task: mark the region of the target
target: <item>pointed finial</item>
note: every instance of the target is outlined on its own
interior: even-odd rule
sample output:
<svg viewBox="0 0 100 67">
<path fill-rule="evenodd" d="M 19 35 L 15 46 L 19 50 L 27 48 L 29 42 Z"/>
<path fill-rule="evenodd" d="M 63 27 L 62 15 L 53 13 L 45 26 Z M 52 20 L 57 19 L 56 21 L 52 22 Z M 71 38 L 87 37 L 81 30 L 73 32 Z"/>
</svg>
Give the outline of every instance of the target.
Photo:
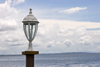
<svg viewBox="0 0 100 67">
<path fill-rule="evenodd" d="M 31 7 L 30 9 L 30 13 L 32 11 Z"/>
<path fill-rule="evenodd" d="M 29 14 L 32 14 L 32 9 L 30 7 L 30 11 Z"/>
</svg>

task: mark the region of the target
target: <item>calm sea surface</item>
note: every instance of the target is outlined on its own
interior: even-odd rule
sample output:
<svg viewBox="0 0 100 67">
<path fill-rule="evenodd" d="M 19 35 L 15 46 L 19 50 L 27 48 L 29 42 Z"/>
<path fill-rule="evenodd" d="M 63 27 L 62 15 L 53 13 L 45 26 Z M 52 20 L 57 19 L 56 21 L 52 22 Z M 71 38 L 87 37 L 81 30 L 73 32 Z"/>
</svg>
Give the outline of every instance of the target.
<svg viewBox="0 0 100 67">
<path fill-rule="evenodd" d="M 36 55 L 35 58 L 35 67 L 100 67 L 100 54 L 98 53 L 69 53 L 65 54 L 44 54 Z M 23 55 L 5 55 L 7 56 L 1 55 L 0 58 L 0 67 L 25 67 L 25 56 Z"/>
</svg>

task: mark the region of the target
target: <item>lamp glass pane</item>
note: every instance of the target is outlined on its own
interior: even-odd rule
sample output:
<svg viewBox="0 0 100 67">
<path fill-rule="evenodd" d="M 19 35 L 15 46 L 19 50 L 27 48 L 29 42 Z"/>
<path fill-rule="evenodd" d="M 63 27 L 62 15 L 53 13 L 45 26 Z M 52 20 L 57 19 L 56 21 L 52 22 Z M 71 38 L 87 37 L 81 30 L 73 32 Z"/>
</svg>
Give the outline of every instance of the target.
<svg viewBox="0 0 100 67">
<path fill-rule="evenodd" d="M 35 29 L 35 24 L 30 23 L 30 40 L 32 40 L 34 35 Z"/>
<path fill-rule="evenodd" d="M 25 34 L 27 39 L 29 40 L 29 36 L 28 27 L 28 23 L 24 23 L 24 28 Z"/>
</svg>

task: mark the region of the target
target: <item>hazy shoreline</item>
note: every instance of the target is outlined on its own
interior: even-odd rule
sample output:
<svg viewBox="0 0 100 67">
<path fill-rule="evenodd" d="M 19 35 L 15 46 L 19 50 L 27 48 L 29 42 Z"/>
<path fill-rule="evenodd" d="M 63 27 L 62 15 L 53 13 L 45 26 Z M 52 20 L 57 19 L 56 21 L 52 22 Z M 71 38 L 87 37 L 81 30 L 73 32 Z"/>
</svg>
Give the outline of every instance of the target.
<svg viewBox="0 0 100 67">
<path fill-rule="evenodd" d="M 68 52 L 64 53 L 42 53 L 37 55 L 46 55 L 59 54 L 100 54 L 100 53 L 90 52 Z M 23 54 L 4 54 L 4 55 L 0 55 L 1 56 L 7 56 L 5 55 L 9 56 L 21 56 Z"/>
</svg>

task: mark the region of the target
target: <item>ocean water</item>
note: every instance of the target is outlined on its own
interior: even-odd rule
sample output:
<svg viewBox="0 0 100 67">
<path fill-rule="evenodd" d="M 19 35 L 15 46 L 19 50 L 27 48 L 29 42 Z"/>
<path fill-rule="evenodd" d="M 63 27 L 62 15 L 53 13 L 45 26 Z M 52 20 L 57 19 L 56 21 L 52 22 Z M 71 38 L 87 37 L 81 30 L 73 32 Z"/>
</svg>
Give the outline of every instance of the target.
<svg viewBox="0 0 100 67">
<path fill-rule="evenodd" d="M 43 54 L 35 55 L 35 67 L 100 67 L 100 54 L 98 53 L 64 53 L 62 54 Z M 25 67 L 25 56 L 23 55 L 0 55 L 0 67 Z"/>
</svg>

